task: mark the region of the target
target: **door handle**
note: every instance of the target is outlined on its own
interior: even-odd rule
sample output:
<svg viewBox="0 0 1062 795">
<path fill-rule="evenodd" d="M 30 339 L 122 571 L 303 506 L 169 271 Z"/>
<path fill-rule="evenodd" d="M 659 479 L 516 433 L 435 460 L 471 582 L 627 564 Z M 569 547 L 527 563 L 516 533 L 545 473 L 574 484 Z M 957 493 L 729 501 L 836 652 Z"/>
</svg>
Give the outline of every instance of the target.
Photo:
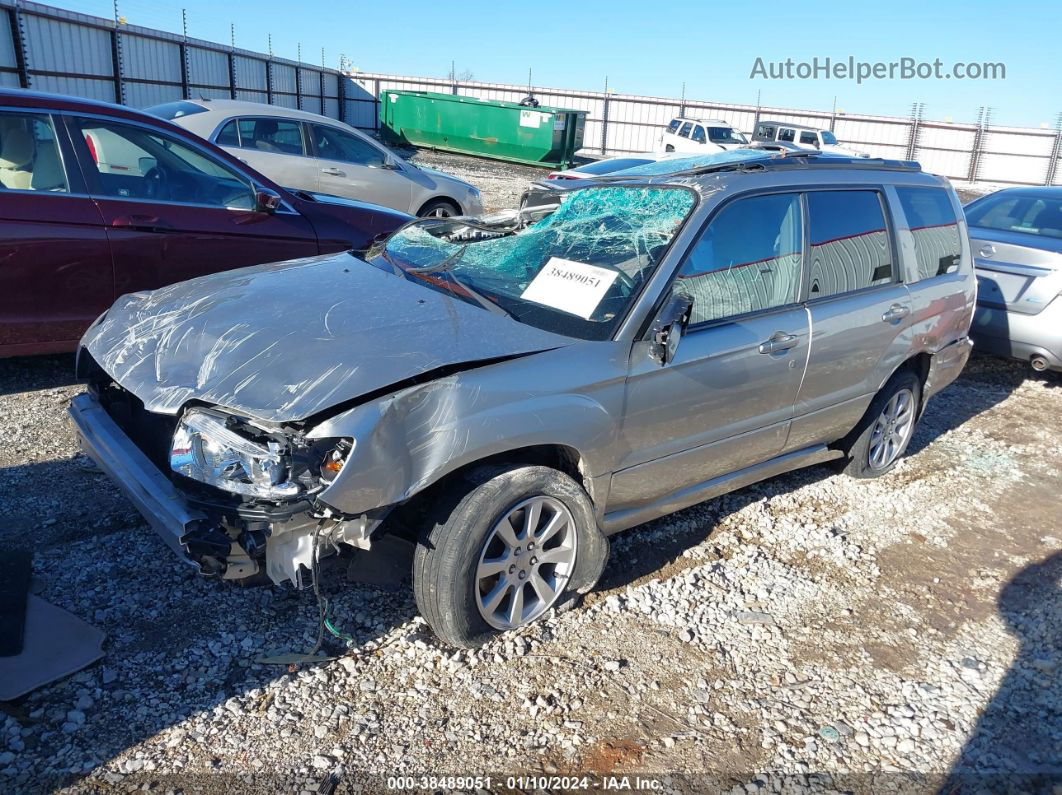
<svg viewBox="0 0 1062 795">
<path fill-rule="evenodd" d="M 339 177 L 346 177 L 346 172 L 339 169 L 330 167 L 331 168 L 322 169 L 322 173 L 327 175 Z"/>
<path fill-rule="evenodd" d="M 760 344 L 758 348 L 760 354 L 772 354 L 787 351 L 798 345 L 800 340 L 798 336 L 780 332 L 776 332 L 770 339 Z"/>
<path fill-rule="evenodd" d="M 156 216 L 151 216 L 139 214 L 132 214 L 114 218 L 110 224 L 112 228 L 165 233 L 178 231 L 172 225 Z"/>
<path fill-rule="evenodd" d="M 909 307 L 894 302 L 882 316 L 882 322 L 891 323 L 907 317 L 911 311 Z"/>
</svg>

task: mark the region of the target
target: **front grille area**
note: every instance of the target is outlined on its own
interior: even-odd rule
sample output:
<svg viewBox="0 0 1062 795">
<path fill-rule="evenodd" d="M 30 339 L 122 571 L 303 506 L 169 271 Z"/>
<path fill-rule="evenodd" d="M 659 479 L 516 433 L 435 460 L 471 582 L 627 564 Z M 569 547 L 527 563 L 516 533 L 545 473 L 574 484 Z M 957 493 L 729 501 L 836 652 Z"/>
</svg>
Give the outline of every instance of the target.
<svg viewBox="0 0 1062 795">
<path fill-rule="evenodd" d="M 165 474 L 169 474 L 169 451 L 171 439 L 176 428 L 177 420 L 175 416 L 158 414 L 147 411 L 142 401 L 134 395 L 117 384 L 111 383 L 97 386 L 99 398 L 106 412 L 119 426 L 136 446 Z"/>
</svg>

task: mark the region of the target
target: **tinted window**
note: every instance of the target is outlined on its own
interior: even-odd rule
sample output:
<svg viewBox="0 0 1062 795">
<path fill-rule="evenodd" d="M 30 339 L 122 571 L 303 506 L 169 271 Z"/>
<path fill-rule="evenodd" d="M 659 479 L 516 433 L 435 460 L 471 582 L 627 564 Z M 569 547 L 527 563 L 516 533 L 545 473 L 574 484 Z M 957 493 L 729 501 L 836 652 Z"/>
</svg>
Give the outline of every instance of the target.
<svg viewBox="0 0 1062 795">
<path fill-rule="evenodd" d="M 675 289 L 693 300 L 691 323 L 701 323 L 787 305 L 798 301 L 802 252 L 802 229 L 799 197 L 794 193 L 740 199 L 725 206 L 702 233 L 685 257 L 675 282 Z"/>
<path fill-rule="evenodd" d="M 259 119 L 242 119 L 238 122 L 241 147 L 267 152 L 300 155 L 306 154 L 300 126 L 297 122 L 274 118 L 263 118 Z"/>
<path fill-rule="evenodd" d="M 688 138 L 692 127 L 692 123 L 686 121 L 683 125 L 679 133 L 680 136 Z"/>
<path fill-rule="evenodd" d="M 818 138 L 816 133 L 812 132 L 800 132 L 800 143 L 802 144 L 818 146 Z"/>
<path fill-rule="evenodd" d="M 359 137 L 331 127 L 320 125 L 311 125 L 316 153 L 319 158 L 369 166 L 378 166 L 383 164 L 386 158 L 382 151 Z"/>
<path fill-rule="evenodd" d="M 1062 199 L 1036 195 L 999 193 L 980 200 L 966 208 L 966 217 L 970 224 L 978 227 L 1016 232 L 1054 238 L 1062 238 Z"/>
<path fill-rule="evenodd" d="M 936 188 L 897 188 L 897 193 L 915 242 L 917 269 L 917 280 L 957 271 L 961 257 L 961 242 L 957 219 L 947 191 Z"/>
<path fill-rule="evenodd" d="M 788 128 L 780 128 L 778 135 L 778 140 L 786 142 L 793 142 L 795 135 L 795 130 Z"/>
<path fill-rule="evenodd" d="M 674 133 L 677 131 L 681 123 L 681 119 L 673 119 L 669 124 L 667 128 L 669 132 Z"/>
<path fill-rule="evenodd" d="M 714 143 L 723 144 L 743 144 L 748 142 L 742 133 L 736 131 L 728 127 L 710 127 L 707 132 L 709 140 Z"/>
<path fill-rule="evenodd" d="M 706 137 L 705 133 L 704 128 L 698 125 L 694 127 L 692 138 L 695 142 L 702 143 L 702 144 L 706 142 Z"/>
<path fill-rule="evenodd" d="M 203 106 L 190 102 L 181 100 L 157 105 L 148 108 L 147 112 L 164 119 L 171 120 L 199 113 L 205 112 L 209 109 Z"/>
<path fill-rule="evenodd" d="M 168 135 L 144 127 L 79 118 L 75 123 L 84 139 L 89 155 L 89 162 L 84 165 L 93 170 L 100 193 L 105 196 L 174 202 L 249 210 L 254 206 L 253 193 L 249 184 L 226 164 Z"/>
<path fill-rule="evenodd" d="M 215 141 L 219 146 L 231 146 L 236 147 L 240 146 L 240 142 L 238 130 L 237 121 L 233 120 L 225 125 L 217 135 Z"/>
<path fill-rule="evenodd" d="M 873 191 L 822 191 L 807 193 L 811 245 L 809 298 L 814 299 L 889 283 L 893 280 L 892 256 L 880 195 Z"/>
<path fill-rule="evenodd" d="M 821 135 L 823 142 L 828 145 L 837 145 L 838 141 L 832 132 L 826 130 L 822 130 Z"/>
<path fill-rule="evenodd" d="M 50 116 L 21 113 L 0 113 L 0 190 L 9 190 L 65 192 L 68 188 Z"/>
<path fill-rule="evenodd" d="M 757 135 L 768 140 L 774 140 L 776 128 L 772 125 L 760 125 L 757 131 Z"/>
</svg>

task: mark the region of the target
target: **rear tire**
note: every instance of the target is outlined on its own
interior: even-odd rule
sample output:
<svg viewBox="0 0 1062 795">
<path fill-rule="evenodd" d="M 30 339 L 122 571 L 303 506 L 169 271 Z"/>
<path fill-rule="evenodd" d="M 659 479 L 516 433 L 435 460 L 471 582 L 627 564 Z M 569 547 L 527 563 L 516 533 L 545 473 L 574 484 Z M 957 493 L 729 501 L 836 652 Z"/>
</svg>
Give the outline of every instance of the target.
<svg viewBox="0 0 1062 795">
<path fill-rule="evenodd" d="M 674 146 L 673 146 L 669 144 L 665 146 L 665 152 L 668 153 L 672 153 L 675 151 Z"/>
<path fill-rule="evenodd" d="M 894 375 L 877 394 L 859 424 L 846 438 L 842 446 L 848 458 L 843 471 L 854 478 L 874 478 L 885 474 L 893 468 L 905 452 L 916 428 L 921 402 L 921 381 L 911 370 L 902 370 Z"/>
<path fill-rule="evenodd" d="M 429 217 L 447 218 L 461 215 L 461 210 L 453 201 L 446 199 L 434 199 L 429 201 L 418 211 L 417 215 L 422 218 Z"/>
<path fill-rule="evenodd" d="M 545 466 L 505 465 L 479 468 L 457 478 L 433 503 L 425 530 L 414 555 L 413 572 L 414 594 L 419 611 L 443 643 L 458 647 L 477 647 L 500 633 L 528 625 L 571 598 L 569 587 L 578 556 L 594 542 L 588 536 L 597 532 L 592 504 L 584 489 L 568 475 Z"/>
</svg>

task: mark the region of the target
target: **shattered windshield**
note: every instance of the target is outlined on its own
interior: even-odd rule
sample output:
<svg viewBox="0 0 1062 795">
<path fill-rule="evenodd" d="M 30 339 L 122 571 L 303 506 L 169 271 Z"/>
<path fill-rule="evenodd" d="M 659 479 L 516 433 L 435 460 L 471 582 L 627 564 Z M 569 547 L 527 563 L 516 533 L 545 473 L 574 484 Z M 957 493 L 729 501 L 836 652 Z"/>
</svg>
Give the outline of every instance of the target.
<svg viewBox="0 0 1062 795">
<path fill-rule="evenodd" d="M 635 186 L 587 187 L 568 193 L 556 211 L 526 228 L 501 231 L 478 226 L 465 219 L 427 219 L 407 225 L 392 235 L 371 259 L 372 264 L 489 310 L 549 331 L 583 339 L 608 339 L 664 254 L 674 236 L 697 202 L 695 192 L 682 186 Z"/>
</svg>

